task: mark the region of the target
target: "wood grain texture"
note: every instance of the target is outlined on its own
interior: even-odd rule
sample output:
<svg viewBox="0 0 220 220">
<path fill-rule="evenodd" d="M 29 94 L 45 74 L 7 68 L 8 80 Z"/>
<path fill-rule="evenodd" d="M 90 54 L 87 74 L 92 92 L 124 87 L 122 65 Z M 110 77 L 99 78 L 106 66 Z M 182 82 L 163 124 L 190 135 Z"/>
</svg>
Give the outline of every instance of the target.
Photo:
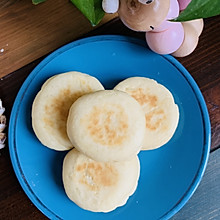
<svg viewBox="0 0 220 220">
<path fill-rule="evenodd" d="M 220 21 L 220 17 L 216 17 L 205 20 L 205 28 L 200 39 L 199 45 L 194 53 L 187 57 L 178 59 L 189 71 L 200 87 L 206 101 L 210 116 L 212 127 L 212 154 L 219 150 L 213 151 L 219 147 L 220 123 L 219 104 L 220 92 L 219 94 L 220 82 L 220 68 L 219 64 L 220 58 L 219 48 L 220 36 L 220 26 L 218 25 Z M 3 220 L 14 219 L 18 220 L 29 219 L 35 220 L 40 219 L 47 219 L 31 202 L 21 188 L 15 176 L 9 156 L 8 147 L 0 151 L 0 219 Z M 42 57 L 4 77 L 0 81 L 0 98 L 2 98 L 6 109 L 6 114 L 9 120 L 9 118 L 12 106 L 17 93 L 24 80 L 28 76 L 31 71 L 44 57 Z M 103 34 L 121 34 L 144 39 L 144 33 L 140 33 L 134 32 L 125 27 L 118 19 L 115 19 L 102 26 L 86 34 L 83 34 L 81 37 L 93 36 Z M 213 184 L 214 179 L 207 178 L 206 186 L 211 186 L 198 191 L 203 195 L 205 192 L 207 197 L 210 194 L 209 202 L 213 197 L 212 187 L 216 187 Z M 203 213 L 205 216 L 209 216 L 209 219 L 217 219 L 216 216 L 215 205 L 212 210 L 210 203 L 206 215 Z M 196 210 L 194 205 L 195 211 L 191 212 L 190 219 L 198 219 L 199 208 Z M 183 210 L 182 219 L 188 219 L 189 211 L 185 211 Z M 219 167 L 215 166 L 212 171 L 213 175 L 219 172 Z M 211 162 L 211 167 L 214 165 Z"/>
<path fill-rule="evenodd" d="M 220 148 L 210 155 L 209 161 L 205 173 L 201 182 L 194 194 L 188 202 L 171 220 L 216 220 L 220 219 L 220 187 L 219 189 L 220 183 Z"/>
<path fill-rule="evenodd" d="M 205 98 L 206 102 L 209 112 L 210 119 L 212 128 L 211 141 L 212 139 L 212 150 L 219 147 L 220 143 L 220 80 L 213 85 L 214 86 L 207 88 L 209 89 L 204 90 L 203 94 Z"/>
<path fill-rule="evenodd" d="M 49 0 L 36 6 L 32 4 L 32 0 L 1 0 L 0 3 L 0 77 L 8 74 L 16 70 L 61 46 L 94 29 L 89 22 L 75 6 L 68 0 Z M 117 15 L 106 15 L 100 25 L 102 25 Z"/>
</svg>

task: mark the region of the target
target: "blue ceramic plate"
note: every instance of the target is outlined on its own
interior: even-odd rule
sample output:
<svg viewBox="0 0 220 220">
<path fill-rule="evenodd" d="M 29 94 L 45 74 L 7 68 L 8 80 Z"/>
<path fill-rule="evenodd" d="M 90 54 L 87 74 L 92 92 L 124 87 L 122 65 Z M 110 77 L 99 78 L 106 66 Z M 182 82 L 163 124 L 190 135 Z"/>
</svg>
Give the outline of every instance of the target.
<svg viewBox="0 0 220 220">
<path fill-rule="evenodd" d="M 9 131 L 9 146 L 12 163 L 19 182 L 28 196 L 38 209 L 51 219 L 77 219 L 104 220 L 162 219 L 167 219 L 174 215 L 189 199 L 197 187 L 202 177 L 207 163 L 210 146 L 210 122 L 205 102 L 198 87 L 190 75 L 182 65 L 171 56 L 162 56 L 154 53 L 147 48 L 145 42 L 136 39 L 120 36 L 98 36 L 75 41 L 55 51 L 40 63 L 28 77 L 19 91 L 12 110 Z M 64 191 L 61 176 L 63 158 L 67 152 L 57 152 L 44 147 L 37 139 L 32 129 L 31 122 L 31 107 L 35 96 L 46 79 L 56 74 L 74 70 L 83 72 L 98 78 L 107 89 L 111 89 L 119 82 L 127 77 L 140 76 L 152 78 L 164 85 L 171 91 L 180 111 L 180 118 L 178 127 L 172 139 L 165 145 L 158 150 L 140 152 L 141 173 L 137 190 L 129 199 L 126 205 L 108 213 L 93 213 L 80 208 L 68 199 Z"/>
</svg>

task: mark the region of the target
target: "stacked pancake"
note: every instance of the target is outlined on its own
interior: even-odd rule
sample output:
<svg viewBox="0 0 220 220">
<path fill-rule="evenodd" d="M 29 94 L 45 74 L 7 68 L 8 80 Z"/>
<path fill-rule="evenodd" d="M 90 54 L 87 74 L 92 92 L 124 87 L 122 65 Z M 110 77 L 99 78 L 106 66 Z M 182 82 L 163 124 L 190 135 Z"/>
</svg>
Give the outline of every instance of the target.
<svg viewBox="0 0 220 220">
<path fill-rule="evenodd" d="M 134 156 L 129 160 L 114 162 L 99 162 L 92 159 L 81 153 L 75 149 L 72 149 L 66 156 L 64 160 L 63 169 L 63 180 L 65 191 L 69 198 L 82 208 L 88 210 L 95 212 L 107 212 L 111 211 L 120 206 L 123 206 L 127 201 L 130 195 L 134 193 L 136 189 L 139 177 L 140 171 L 140 166 L 138 157 Z"/>
<path fill-rule="evenodd" d="M 34 101 L 32 111 L 32 121 L 34 132 L 43 145 L 58 151 L 69 150 L 63 162 L 63 181 L 66 194 L 73 201 L 81 208 L 95 212 L 109 212 L 120 206 L 124 205 L 128 199 L 135 191 L 137 186 L 140 173 L 140 164 L 137 156 L 140 150 L 146 150 L 158 148 L 166 143 L 170 140 L 174 133 L 178 124 L 179 114 L 178 108 L 174 101 L 172 94 L 163 86 L 153 80 L 141 77 L 135 77 L 127 79 L 118 84 L 113 90 L 105 90 L 99 81 L 95 78 L 86 74 L 75 72 L 69 72 L 54 76 L 46 81 L 37 95 Z"/>
<path fill-rule="evenodd" d="M 114 89 L 123 91 L 129 94 L 137 100 L 142 107 L 145 114 L 146 121 L 146 125 L 144 141 L 142 145 L 142 150 L 146 150 L 155 149 L 160 147 L 167 143 L 172 137 L 177 127 L 179 119 L 179 110 L 177 105 L 175 104 L 174 99 L 170 91 L 165 87 L 152 79 L 141 77 L 133 77 L 125 80 L 119 83 Z"/>
<path fill-rule="evenodd" d="M 100 82 L 95 78 L 86 74 L 78 72 L 66 72 L 68 73 L 59 74 L 54 76 L 50 78 L 45 82 L 35 98 L 32 108 L 32 125 L 35 133 L 38 138 L 42 144 L 52 149 L 63 151 L 73 148 L 72 143 L 70 142 L 66 132 L 66 123 L 68 115 L 69 109 L 74 102 L 81 96 L 95 91 L 104 89 Z"/>
<path fill-rule="evenodd" d="M 127 93 L 115 90 L 102 90 L 81 97 L 71 106 L 67 122 L 67 133 L 72 143 L 78 150 L 94 160 L 103 162 L 120 161 L 129 159 L 138 154 L 141 148 L 145 132 L 145 116 L 141 107 L 137 101 L 129 95 Z"/>
</svg>

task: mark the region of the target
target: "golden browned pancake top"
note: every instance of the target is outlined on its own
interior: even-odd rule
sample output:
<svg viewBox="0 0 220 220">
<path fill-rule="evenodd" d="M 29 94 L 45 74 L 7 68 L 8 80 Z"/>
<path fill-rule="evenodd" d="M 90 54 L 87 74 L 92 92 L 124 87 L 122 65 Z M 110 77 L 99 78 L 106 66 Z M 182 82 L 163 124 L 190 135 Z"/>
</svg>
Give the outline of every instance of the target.
<svg viewBox="0 0 220 220">
<path fill-rule="evenodd" d="M 108 105 L 94 106 L 91 112 L 81 121 L 87 121 L 86 125 L 89 132 L 89 133 L 94 141 L 103 145 L 111 146 L 115 146 L 120 144 L 127 138 L 128 126 L 128 117 L 124 110 L 121 106 L 116 104 L 111 104 L 113 105 Z"/>
<path fill-rule="evenodd" d="M 151 111 L 145 113 L 146 123 L 146 127 L 150 130 L 156 130 L 160 125 L 166 118 L 166 116 L 164 110 L 159 107 L 161 106 L 158 106 L 158 99 L 156 95 L 152 95 L 149 91 L 144 91 L 144 89 L 142 88 L 137 88 L 135 89 L 126 89 L 126 93 L 127 92 L 134 98 L 138 101 L 141 106 L 148 105 L 151 110 Z M 164 125 L 162 129 L 166 129 Z"/>
<path fill-rule="evenodd" d="M 81 178 L 80 176 L 79 182 L 87 187 L 88 187 L 89 190 L 94 191 L 98 191 L 103 187 L 110 187 L 117 184 L 119 176 L 118 171 L 109 163 L 102 163 L 94 161 L 89 161 L 91 162 L 85 162 L 76 166 L 76 172 L 80 173 Z"/>
<path fill-rule="evenodd" d="M 61 90 L 57 96 L 50 100 L 49 101 L 45 106 L 45 115 L 43 119 L 46 126 L 51 127 L 57 127 L 57 130 L 59 130 L 61 135 L 65 138 L 67 138 L 66 129 L 66 123 L 68 115 L 69 109 L 74 102 L 82 95 L 86 92 L 83 91 L 73 92 L 72 93 L 70 89 L 66 88 L 66 89 Z M 54 118 L 55 118 L 60 122 L 58 123 L 54 123 Z"/>
<path fill-rule="evenodd" d="M 149 93 L 144 91 L 143 88 L 137 88 L 135 89 L 126 89 L 127 94 L 128 93 L 134 98 L 138 101 L 141 106 L 146 105 L 146 104 L 152 107 L 158 106 L 157 105 L 158 98 L 154 95 L 149 94 Z"/>
</svg>

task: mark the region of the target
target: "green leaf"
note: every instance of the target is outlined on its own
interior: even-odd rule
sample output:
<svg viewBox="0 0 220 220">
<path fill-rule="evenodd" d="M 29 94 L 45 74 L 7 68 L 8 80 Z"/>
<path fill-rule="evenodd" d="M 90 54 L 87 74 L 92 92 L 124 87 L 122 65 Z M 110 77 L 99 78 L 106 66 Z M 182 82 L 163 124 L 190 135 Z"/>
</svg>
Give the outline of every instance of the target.
<svg viewBox="0 0 220 220">
<path fill-rule="evenodd" d="M 71 0 L 71 1 L 84 15 L 91 23 L 94 26 L 98 24 L 102 19 L 105 14 L 105 13 L 102 8 L 102 0 Z"/>
<path fill-rule="evenodd" d="M 185 10 L 181 12 L 179 16 L 175 19 L 172 21 L 177 21 L 179 22 L 192 20 L 202 18 L 206 18 L 215 16 L 220 14 L 220 0 L 192 0 Z"/>
<path fill-rule="evenodd" d="M 36 5 L 40 3 L 47 1 L 45 0 L 32 0 L 32 2 L 35 6 Z"/>
</svg>

